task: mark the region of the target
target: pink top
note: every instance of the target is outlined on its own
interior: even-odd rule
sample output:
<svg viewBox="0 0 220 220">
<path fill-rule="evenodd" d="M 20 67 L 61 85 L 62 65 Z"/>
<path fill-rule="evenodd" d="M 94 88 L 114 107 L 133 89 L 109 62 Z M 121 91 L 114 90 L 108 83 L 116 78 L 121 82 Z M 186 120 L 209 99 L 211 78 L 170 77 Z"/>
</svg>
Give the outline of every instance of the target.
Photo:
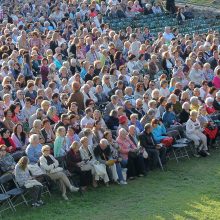
<svg viewBox="0 0 220 220">
<path fill-rule="evenodd" d="M 216 87 L 214 88 L 220 89 L 220 77 L 216 76 L 215 76 L 213 80 L 213 85 Z"/>
<path fill-rule="evenodd" d="M 120 155 L 121 155 L 123 159 L 127 160 L 128 158 L 128 152 L 131 150 L 136 149 L 136 145 L 132 142 L 128 136 L 127 135 L 126 139 L 122 139 L 119 135 L 118 138 L 116 140 L 119 146 L 120 150 Z"/>
</svg>

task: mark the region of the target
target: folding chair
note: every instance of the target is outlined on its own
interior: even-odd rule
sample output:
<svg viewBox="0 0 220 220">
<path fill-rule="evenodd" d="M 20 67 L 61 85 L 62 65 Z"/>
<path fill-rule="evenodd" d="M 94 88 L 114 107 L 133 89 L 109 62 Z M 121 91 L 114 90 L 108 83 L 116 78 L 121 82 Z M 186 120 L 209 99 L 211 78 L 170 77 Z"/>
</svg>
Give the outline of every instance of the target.
<svg viewBox="0 0 220 220">
<path fill-rule="evenodd" d="M 189 144 L 188 139 L 184 138 L 182 138 L 179 136 L 179 132 L 178 132 L 174 130 L 172 131 L 167 132 L 168 136 L 169 136 L 173 137 L 175 142 L 174 143 L 171 148 L 171 150 L 174 156 L 174 158 L 178 164 L 180 158 L 188 157 L 186 158 L 190 159 L 188 152 L 186 148 L 190 145 L 187 144 Z M 173 159 L 171 158 L 169 157 L 169 159 Z"/>
<path fill-rule="evenodd" d="M 6 194 L 2 193 L 4 194 L 0 194 L 0 215 L 1 217 L 1 213 L 6 210 L 10 209 L 14 212 L 15 211 L 12 205 L 11 206 L 10 195 Z"/>
<path fill-rule="evenodd" d="M 11 206 L 12 206 L 14 210 L 16 210 L 15 207 L 19 205 L 25 203 L 28 207 L 28 203 L 24 196 L 25 194 L 25 190 L 19 187 L 13 176 L 14 175 L 7 173 L 9 174 L 5 174 L 0 177 L 0 188 L 2 192 L 2 193 L 6 194 L 10 196 Z M 22 201 L 19 202 L 19 198 L 21 198 Z"/>
</svg>

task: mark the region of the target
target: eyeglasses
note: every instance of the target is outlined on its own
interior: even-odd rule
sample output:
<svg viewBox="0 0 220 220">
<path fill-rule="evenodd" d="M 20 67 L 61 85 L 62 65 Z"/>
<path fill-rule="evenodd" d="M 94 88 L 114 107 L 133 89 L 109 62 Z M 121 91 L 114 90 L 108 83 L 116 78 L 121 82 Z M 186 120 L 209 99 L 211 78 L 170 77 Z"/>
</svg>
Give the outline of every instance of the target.
<svg viewBox="0 0 220 220">
<path fill-rule="evenodd" d="M 0 149 L 1 152 L 2 150 L 2 152 L 7 150 L 5 149 L 7 148 L 4 148 Z"/>
</svg>

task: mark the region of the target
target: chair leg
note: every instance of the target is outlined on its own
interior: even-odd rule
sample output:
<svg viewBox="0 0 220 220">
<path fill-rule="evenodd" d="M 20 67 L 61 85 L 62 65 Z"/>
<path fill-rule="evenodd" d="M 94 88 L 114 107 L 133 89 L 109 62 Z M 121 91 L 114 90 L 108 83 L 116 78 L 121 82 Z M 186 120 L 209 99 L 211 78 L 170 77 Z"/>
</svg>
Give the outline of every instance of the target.
<svg viewBox="0 0 220 220">
<path fill-rule="evenodd" d="M 26 205 L 27 207 L 28 205 L 28 203 L 24 195 L 22 194 L 21 196 L 23 200 Z"/>
<path fill-rule="evenodd" d="M 173 148 L 173 153 L 177 163 L 179 162 L 178 159 L 177 155 L 176 154 L 174 149 Z"/>
<path fill-rule="evenodd" d="M 158 157 L 158 161 L 162 171 L 164 171 L 163 165 L 161 161 L 160 157 Z"/>
</svg>

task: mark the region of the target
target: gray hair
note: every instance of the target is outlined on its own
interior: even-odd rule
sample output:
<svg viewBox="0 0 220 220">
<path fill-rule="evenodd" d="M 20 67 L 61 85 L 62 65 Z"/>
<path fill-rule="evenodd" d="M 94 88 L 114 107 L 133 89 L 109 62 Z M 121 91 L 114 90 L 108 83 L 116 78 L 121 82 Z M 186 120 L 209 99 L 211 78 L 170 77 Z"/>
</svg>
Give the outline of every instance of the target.
<svg viewBox="0 0 220 220">
<path fill-rule="evenodd" d="M 107 139 L 104 139 L 104 138 L 100 140 L 100 144 L 102 145 L 106 145 L 107 147 L 108 143 Z"/>
<path fill-rule="evenodd" d="M 210 97 L 209 97 L 207 98 L 206 98 L 205 102 L 206 104 L 211 103 L 212 103 L 214 102 L 214 98 Z"/>
<path fill-rule="evenodd" d="M 190 98 L 190 103 L 193 103 L 198 102 L 198 97 L 194 96 Z"/>
<path fill-rule="evenodd" d="M 37 134 L 33 134 L 29 137 L 29 141 L 31 145 L 34 141 L 40 140 L 39 139 L 39 135 Z"/>
</svg>

